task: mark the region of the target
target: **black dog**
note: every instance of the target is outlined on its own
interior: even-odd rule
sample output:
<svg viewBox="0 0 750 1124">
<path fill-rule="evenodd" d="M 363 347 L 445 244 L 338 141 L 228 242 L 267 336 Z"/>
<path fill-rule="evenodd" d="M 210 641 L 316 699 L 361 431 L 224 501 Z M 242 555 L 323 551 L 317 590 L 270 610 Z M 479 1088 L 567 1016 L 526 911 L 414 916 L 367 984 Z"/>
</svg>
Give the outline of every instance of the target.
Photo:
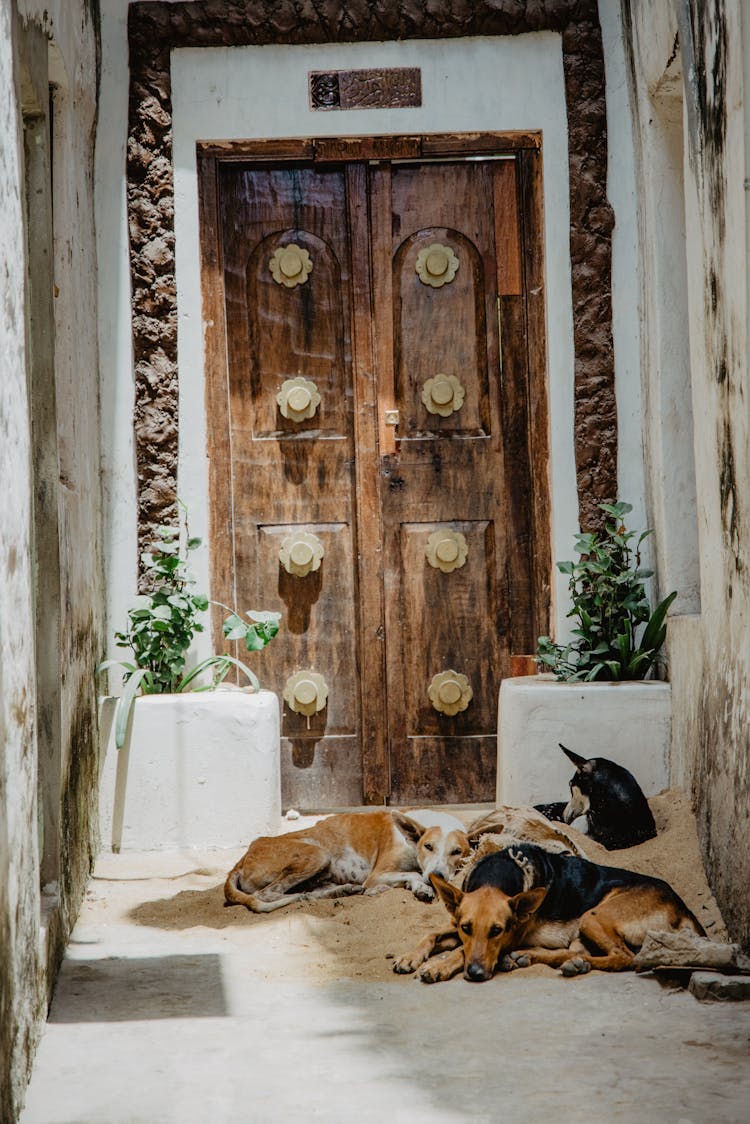
<svg viewBox="0 0 750 1124">
<path fill-rule="evenodd" d="M 589 837 L 609 849 L 620 849 L 634 846 L 657 835 L 654 820 L 645 796 L 633 775 L 625 768 L 604 758 L 585 759 L 560 743 L 560 747 L 577 768 L 570 782 L 571 798 L 567 805 L 562 802 L 534 806 L 549 819 L 570 823 L 579 816 L 587 816 Z"/>
</svg>

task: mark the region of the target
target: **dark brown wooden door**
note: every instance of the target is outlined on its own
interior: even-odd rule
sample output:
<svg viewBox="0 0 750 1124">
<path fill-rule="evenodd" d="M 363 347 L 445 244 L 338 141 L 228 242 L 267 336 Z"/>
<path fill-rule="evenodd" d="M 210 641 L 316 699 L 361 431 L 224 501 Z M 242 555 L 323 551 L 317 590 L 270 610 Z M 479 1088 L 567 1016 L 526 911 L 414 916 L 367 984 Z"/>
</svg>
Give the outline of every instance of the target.
<svg viewBox="0 0 750 1124">
<path fill-rule="evenodd" d="M 373 210 L 391 218 L 390 240 L 385 230 L 372 251 L 382 257 L 375 306 L 389 312 L 375 318 L 384 378 L 391 380 L 399 420 L 395 450 L 382 459 L 382 473 L 391 792 L 395 801 L 450 800 L 489 800 L 494 794 L 497 694 L 500 678 L 509 671 L 508 545 L 514 528 L 508 526 L 500 397 L 500 373 L 493 187 L 497 162 L 403 164 L 374 173 Z"/>
<path fill-rule="evenodd" d="M 215 596 L 244 608 L 280 608 L 283 632 L 256 660 L 262 683 L 283 696 L 283 805 L 329 809 L 367 801 L 480 802 L 494 798 L 498 690 L 513 651 L 529 651 L 535 631 L 533 516 L 529 439 L 529 312 L 525 295 L 523 207 L 519 206 L 519 170 L 514 159 L 261 166 L 220 162 L 211 182 L 218 221 L 217 276 L 225 330 L 226 394 L 209 386 L 209 403 L 218 409 L 212 425 L 212 584 Z M 203 214 L 211 212 L 204 182 Z"/>
</svg>

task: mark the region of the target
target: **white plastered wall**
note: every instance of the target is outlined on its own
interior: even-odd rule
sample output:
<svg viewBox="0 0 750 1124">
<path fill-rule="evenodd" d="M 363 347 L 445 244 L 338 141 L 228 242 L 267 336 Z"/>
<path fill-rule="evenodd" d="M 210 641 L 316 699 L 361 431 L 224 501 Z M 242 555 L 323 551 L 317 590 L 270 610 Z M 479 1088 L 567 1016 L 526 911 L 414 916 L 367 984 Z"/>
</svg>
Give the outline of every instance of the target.
<svg viewBox="0 0 750 1124">
<path fill-rule="evenodd" d="M 96 29 L 88 0 L 7 0 L 0 7 L 0 457 L 6 494 L 0 515 L 0 1032 L 0 1119 L 15 1120 L 62 949 L 80 904 L 96 830 L 89 794 L 97 763 L 92 672 L 100 656 L 102 594 L 99 537 L 96 269 L 93 226 L 92 141 L 96 117 Z M 50 86 L 54 87 L 51 144 L 48 139 Z"/>
<path fill-rule="evenodd" d="M 178 294 L 180 410 L 179 497 L 189 506 L 191 533 L 208 539 L 208 484 L 196 160 L 197 140 L 540 129 L 543 135 L 548 372 L 551 427 L 552 552 L 555 559 L 571 557 L 578 516 L 573 437 L 574 371 L 569 239 L 568 139 L 561 38 L 552 32 L 522 36 L 342 45 L 183 49 L 172 52 L 173 151 L 175 176 L 176 269 Z M 100 342 L 102 353 L 105 486 L 108 500 L 107 536 L 110 630 L 123 625 L 135 588 L 135 480 L 132 431 L 133 382 L 130 337 L 126 212 L 122 176 L 127 128 L 126 13 L 119 0 L 102 0 L 103 36 L 102 109 L 109 126 L 97 149 L 98 230 L 106 229 L 108 263 L 102 260 Z M 625 373 L 618 390 L 621 495 L 635 504 L 634 519 L 644 518 L 636 286 L 635 278 L 632 158 L 626 143 L 610 159 L 611 196 L 618 217 L 613 248 L 614 327 L 617 368 Z M 420 108 L 315 112 L 308 105 L 307 74 L 310 70 L 415 66 L 422 71 L 423 104 Z M 607 96 L 610 137 L 627 142 L 630 131 L 616 0 L 604 0 L 601 6 L 607 68 L 621 77 Z M 559 635 L 566 635 L 566 582 L 554 571 L 555 626 Z M 200 588 L 208 589 L 208 549 L 192 557 Z"/>
<path fill-rule="evenodd" d="M 635 529 L 645 528 L 649 523 L 646 510 L 642 428 L 641 369 L 639 356 L 641 311 L 638 272 L 638 251 L 634 154 L 621 16 L 619 0 L 598 0 L 605 61 L 608 138 L 608 173 L 607 194 L 615 214 L 615 225 L 612 235 L 612 325 L 616 373 L 615 385 L 618 419 L 618 497 L 632 504 L 634 509 L 626 522 Z M 646 544 L 644 562 L 649 560 L 650 544 Z"/>
<path fill-rule="evenodd" d="M 111 656 L 124 654 L 113 646 L 112 632 L 125 626 L 127 610 L 135 594 L 137 575 L 136 532 L 136 479 L 133 425 L 134 388 L 131 323 L 125 156 L 126 151 L 129 77 L 127 31 L 127 4 L 120 0 L 101 0 L 101 71 L 99 120 L 108 124 L 98 130 L 96 148 L 96 220 L 99 268 L 99 336 L 101 403 L 101 461 L 104 510 L 104 549 L 108 615 L 107 638 Z"/>
</svg>

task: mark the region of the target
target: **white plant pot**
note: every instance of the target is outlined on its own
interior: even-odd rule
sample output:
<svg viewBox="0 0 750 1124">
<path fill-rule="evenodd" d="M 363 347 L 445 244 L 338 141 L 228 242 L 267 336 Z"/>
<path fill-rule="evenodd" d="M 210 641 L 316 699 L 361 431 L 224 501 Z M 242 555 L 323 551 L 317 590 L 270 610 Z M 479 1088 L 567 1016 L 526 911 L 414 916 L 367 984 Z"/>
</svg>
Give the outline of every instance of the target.
<svg viewBox="0 0 750 1124">
<path fill-rule="evenodd" d="M 114 715 L 117 699 L 110 697 L 100 700 L 100 729 L 104 751 L 100 782 L 100 822 L 102 846 L 106 852 L 228 848 L 244 846 L 258 834 L 276 834 L 281 814 L 279 702 L 268 690 L 253 694 L 231 690 L 180 694 L 143 696 L 136 698 L 125 744 L 118 750 L 115 745 Z"/>
<path fill-rule="evenodd" d="M 559 747 L 559 742 L 586 758 L 604 757 L 629 769 L 648 797 L 668 788 L 671 727 L 671 684 L 660 681 L 568 684 L 543 675 L 505 679 L 499 693 L 497 804 L 522 805 L 567 800 L 574 768 Z"/>
</svg>

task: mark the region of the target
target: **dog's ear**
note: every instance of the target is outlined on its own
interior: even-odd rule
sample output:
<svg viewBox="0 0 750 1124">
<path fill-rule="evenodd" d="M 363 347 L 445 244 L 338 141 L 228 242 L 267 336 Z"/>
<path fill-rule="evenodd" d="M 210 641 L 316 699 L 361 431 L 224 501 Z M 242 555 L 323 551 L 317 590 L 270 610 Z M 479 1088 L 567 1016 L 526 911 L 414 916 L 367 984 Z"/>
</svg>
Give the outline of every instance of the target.
<svg viewBox="0 0 750 1124">
<path fill-rule="evenodd" d="M 564 746 L 562 743 L 558 743 L 560 747 L 566 755 L 577 768 L 582 768 L 588 760 Z"/>
<path fill-rule="evenodd" d="M 523 922 L 527 920 L 539 909 L 547 894 L 547 887 L 537 887 L 532 889 L 522 892 L 509 899 L 509 905 L 517 917 L 519 921 Z"/>
<path fill-rule="evenodd" d="M 464 895 L 462 890 L 448 882 L 439 875 L 433 873 L 429 875 L 429 879 L 434 889 L 448 911 L 453 917 Z"/>
<path fill-rule="evenodd" d="M 426 829 L 401 811 L 393 810 L 392 815 L 395 824 L 405 837 L 416 844 L 424 833 Z"/>
</svg>

